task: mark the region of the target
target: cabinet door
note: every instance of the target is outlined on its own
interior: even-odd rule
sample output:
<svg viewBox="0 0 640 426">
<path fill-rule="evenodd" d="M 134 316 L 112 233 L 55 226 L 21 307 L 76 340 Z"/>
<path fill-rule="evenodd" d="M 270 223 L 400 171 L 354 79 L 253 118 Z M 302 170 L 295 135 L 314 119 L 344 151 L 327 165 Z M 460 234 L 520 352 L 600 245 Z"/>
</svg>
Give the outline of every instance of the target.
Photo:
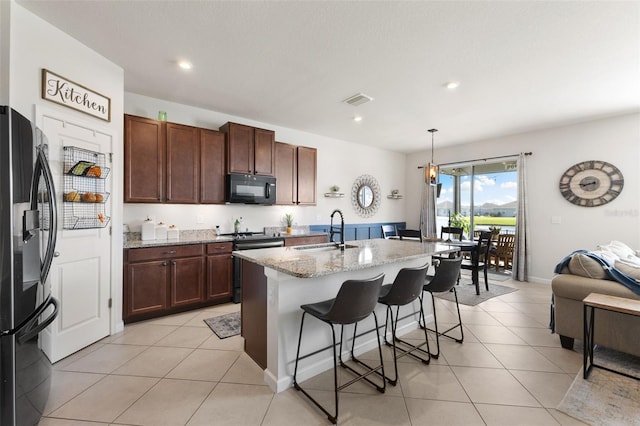
<svg viewBox="0 0 640 426">
<path fill-rule="evenodd" d="M 275 160 L 275 132 L 270 130 L 260 129 L 256 128 L 254 131 L 254 174 L 261 175 L 274 176 L 275 174 L 274 166 Z"/>
<path fill-rule="evenodd" d="M 304 245 L 323 244 L 328 242 L 328 236 L 324 235 L 319 235 L 315 236 L 291 237 L 285 238 L 285 247 L 297 246 Z"/>
<path fill-rule="evenodd" d="M 275 142 L 275 174 L 277 181 L 277 191 L 276 204 L 283 205 L 288 205 L 295 204 L 297 200 L 297 184 L 296 161 L 296 146 L 278 142 Z"/>
<path fill-rule="evenodd" d="M 229 299 L 232 295 L 232 258 L 230 254 L 224 254 L 226 255 L 208 256 L 207 261 L 207 300 L 224 298 Z"/>
<path fill-rule="evenodd" d="M 220 132 L 210 130 L 200 129 L 200 202 L 205 203 L 220 204 L 225 202 L 225 141 L 224 134 Z"/>
<path fill-rule="evenodd" d="M 253 147 L 254 131 L 253 127 L 232 123 L 227 123 L 221 129 L 227 134 L 228 146 L 229 151 L 228 156 L 227 169 L 229 173 L 236 173 L 253 174 Z"/>
<path fill-rule="evenodd" d="M 192 258 L 183 258 L 171 260 L 171 307 L 186 305 L 201 302 L 203 298 L 204 268 L 204 257 L 194 257 Z"/>
<path fill-rule="evenodd" d="M 200 147 L 198 136 L 198 129 L 194 127 L 171 123 L 166 123 L 167 153 L 166 169 L 167 173 L 166 196 L 168 203 L 194 204 L 198 202 L 199 196 Z"/>
<path fill-rule="evenodd" d="M 164 176 L 165 136 L 164 123 L 140 117 L 125 115 L 124 124 L 124 202 L 160 203 L 164 197 Z"/>
<path fill-rule="evenodd" d="M 204 259 L 201 257 L 188 257 L 190 258 L 176 259 L 171 260 L 171 307 L 194 304 L 202 301 L 202 290 L 204 282 Z"/>
<path fill-rule="evenodd" d="M 125 294 L 125 315 L 127 318 L 133 315 L 143 314 L 165 310 L 168 306 L 168 302 L 167 291 L 169 283 L 169 261 L 162 260 L 130 264 L 127 267 L 127 276 Z"/>
<path fill-rule="evenodd" d="M 313 148 L 299 146 L 297 149 L 297 200 L 298 204 L 305 205 L 316 205 L 316 192 L 317 185 L 316 181 L 317 171 L 317 150 Z"/>
</svg>

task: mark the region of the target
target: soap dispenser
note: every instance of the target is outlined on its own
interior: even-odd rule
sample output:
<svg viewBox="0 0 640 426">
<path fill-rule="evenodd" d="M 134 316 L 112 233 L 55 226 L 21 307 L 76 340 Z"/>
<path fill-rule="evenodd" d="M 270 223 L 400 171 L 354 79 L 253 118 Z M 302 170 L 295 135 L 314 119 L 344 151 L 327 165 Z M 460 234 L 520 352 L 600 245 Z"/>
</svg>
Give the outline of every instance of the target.
<svg viewBox="0 0 640 426">
<path fill-rule="evenodd" d="M 155 223 L 150 219 L 152 218 L 147 217 L 145 221 L 143 222 L 142 227 L 142 235 L 141 239 L 144 241 L 153 240 L 155 240 Z"/>
</svg>

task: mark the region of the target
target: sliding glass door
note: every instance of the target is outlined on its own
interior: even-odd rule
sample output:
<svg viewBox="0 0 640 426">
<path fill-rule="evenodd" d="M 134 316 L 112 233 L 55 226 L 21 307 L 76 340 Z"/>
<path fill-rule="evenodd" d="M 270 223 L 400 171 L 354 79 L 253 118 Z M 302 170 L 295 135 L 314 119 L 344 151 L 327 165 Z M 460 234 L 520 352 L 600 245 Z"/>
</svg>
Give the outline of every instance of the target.
<svg viewBox="0 0 640 426">
<path fill-rule="evenodd" d="M 446 225 L 457 226 L 463 225 L 466 237 L 473 237 L 473 231 L 495 229 L 500 233 L 515 233 L 515 228 L 517 208 L 517 164 L 515 159 L 510 160 L 489 163 L 485 162 L 470 164 L 448 165 L 440 167 L 439 181 L 442 185 L 440 196 L 437 201 L 437 230 Z"/>
</svg>

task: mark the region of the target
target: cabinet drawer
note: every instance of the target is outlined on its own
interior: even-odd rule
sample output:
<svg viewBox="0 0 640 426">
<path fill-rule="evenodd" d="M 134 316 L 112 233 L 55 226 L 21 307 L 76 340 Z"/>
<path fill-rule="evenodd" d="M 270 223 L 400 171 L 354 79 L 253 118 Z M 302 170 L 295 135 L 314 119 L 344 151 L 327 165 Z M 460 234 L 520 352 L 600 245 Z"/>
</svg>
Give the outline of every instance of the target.
<svg viewBox="0 0 640 426">
<path fill-rule="evenodd" d="M 223 243 L 208 243 L 207 246 L 207 254 L 210 255 L 220 254 L 231 253 L 233 247 L 233 243 L 231 242 L 227 242 Z"/>
<path fill-rule="evenodd" d="M 135 262 L 159 259 L 166 259 L 180 257 L 199 256 L 203 255 L 203 244 L 190 244 L 188 245 L 167 246 L 144 248 L 129 249 L 128 258 L 129 262 Z"/>
</svg>

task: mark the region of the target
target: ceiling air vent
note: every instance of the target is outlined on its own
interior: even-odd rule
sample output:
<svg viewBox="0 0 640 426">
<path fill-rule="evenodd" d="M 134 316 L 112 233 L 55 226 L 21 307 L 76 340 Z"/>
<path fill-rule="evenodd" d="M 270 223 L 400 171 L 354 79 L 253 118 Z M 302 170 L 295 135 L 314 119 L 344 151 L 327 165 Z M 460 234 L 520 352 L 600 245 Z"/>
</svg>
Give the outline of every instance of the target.
<svg viewBox="0 0 640 426">
<path fill-rule="evenodd" d="M 358 94 L 352 96 L 344 100 L 343 102 L 353 106 L 358 106 L 371 101 L 373 100 L 373 98 L 367 95 L 362 93 L 358 93 Z"/>
</svg>

